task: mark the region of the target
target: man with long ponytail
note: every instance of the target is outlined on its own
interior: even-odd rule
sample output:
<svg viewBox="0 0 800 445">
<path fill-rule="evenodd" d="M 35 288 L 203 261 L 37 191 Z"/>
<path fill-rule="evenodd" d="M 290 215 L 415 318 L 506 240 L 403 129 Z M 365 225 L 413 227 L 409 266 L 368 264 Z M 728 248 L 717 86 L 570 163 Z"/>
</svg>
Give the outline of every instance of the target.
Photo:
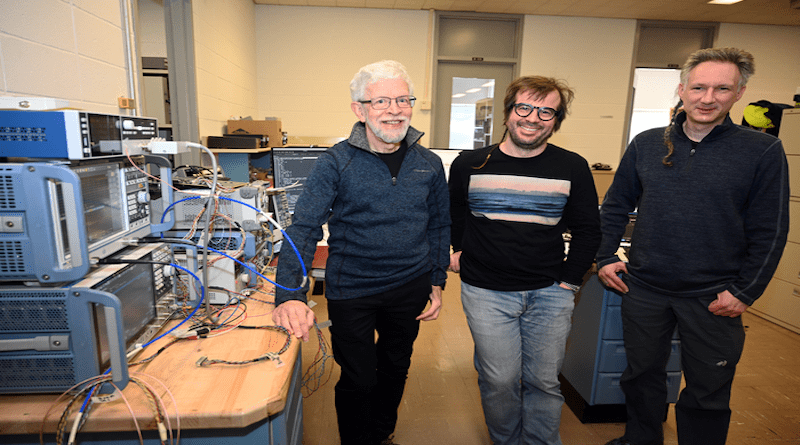
<svg viewBox="0 0 800 445">
<path fill-rule="evenodd" d="M 626 396 L 627 420 L 624 436 L 610 441 L 607 445 L 660 445 L 664 443 L 662 424 L 667 395 L 665 367 L 676 327 L 681 341 L 681 363 L 686 383 L 675 406 L 679 445 L 725 445 L 731 416 L 729 404 L 736 366 L 742 354 L 745 335 L 741 315 L 763 293 L 780 260 L 787 237 L 789 190 L 787 160 L 780 140 L 773 136 L 735 125 L 729 116 L 730 108 L 743 96 L 749 77 L 755 72 L 752 54 L 735 48 L 710 48 L 692 53 L 682 70 L 679 94 L 684 106 L 669 127 L 643 131 L 628 146 L 601 209 L 603 240 L 597 255 L 598 276 L 606 286 L 623 294 L 622 307 L 623 336 L 628 365 L 619 382 Z M 615 255 L 631 212 L 638 211 L 627 264 Z"/>
</svg>

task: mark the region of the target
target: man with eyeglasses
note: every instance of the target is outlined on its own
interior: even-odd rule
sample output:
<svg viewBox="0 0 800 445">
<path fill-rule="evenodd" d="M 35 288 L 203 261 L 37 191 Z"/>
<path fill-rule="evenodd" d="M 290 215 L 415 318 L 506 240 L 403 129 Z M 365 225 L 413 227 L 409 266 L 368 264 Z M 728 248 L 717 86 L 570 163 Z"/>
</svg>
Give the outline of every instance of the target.
<svg viewBox="0 0 800 445">
<path fill-rule="evenodd" d="M 420 322 L 435 320 L 439 314 L 449 259 L 450 222 L 446 179 L 441 159 L 418 143 L 423 134 L 409 125 L 414 104 L 413 85 L 403 65 L 394 61 L 381 61 L 361 68 L 350 84 L 353 111 L 359 120 L 353 127 L 350 137 L 334 146 L 318 158 L 297 202 L 292 224 L 286 231 L 296 244 L 308 269 L 322 234 L 321 226 L 327 222 L 329 230 L 329 255 L 326 267 L 325 290 L 334 358 L 341 368 L 341 377 L 335 387 L 335 406 L 342 445 L 394 444 L 392 437 Z M 315 316 L 306 303 L 307 284 L 302 290 L 293 292 L 278 287 L 273 321 L 306 341 Z M 302 269 L 295 255 L 282 255 L 278 263 L 277 282 L 291 289 L 302 284 Z"/>
<path fill-rule="evenodd" d="M 558 378 L 570 329 L 575 296 L 601 242 L 597 196 L 592 175 L 586 160 L 577 154 L 548 143 L 548 139 L 560 128 L 575 93 L 562 82 L 551 78 L 531 76 L 517 79 L 508 86 L 504 102 L 504 113 L 507 137 L 499 144 L 472 151 L 463 151 L 452 163 L 449 183 L 451 206 L 453 252 L 449 267 L 460 274 L 462 303 L 475 344 L 474 359 L 485 417 L 491 439 L 495 445 L 545 444 L 560 445 L 560 422 L 563 399 Z M 565 255 L 565 232 L 570 232 L 569 250 Z"/>
</svg>

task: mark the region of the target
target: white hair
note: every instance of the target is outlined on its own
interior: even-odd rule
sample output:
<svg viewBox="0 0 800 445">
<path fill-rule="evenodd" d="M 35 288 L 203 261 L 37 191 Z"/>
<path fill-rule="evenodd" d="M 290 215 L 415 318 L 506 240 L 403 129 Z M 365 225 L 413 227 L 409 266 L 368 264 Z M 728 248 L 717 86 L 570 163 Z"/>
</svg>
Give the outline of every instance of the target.
<svg viewBox="0 0 800 445">
<path fill-rule="evenodd" d="M 365 90 L 371 84 L 381 80 L 394 79 L 398 78 L 404 80 L 408 86 L 409 94 L 413 95 L 413 84 L 404 66 L 398 62 L 391 60 L 383 60 L 362 67 L 355 75 L 350 83 L 351 99 L 355 101 L 365 100 Z"/>
</svg>

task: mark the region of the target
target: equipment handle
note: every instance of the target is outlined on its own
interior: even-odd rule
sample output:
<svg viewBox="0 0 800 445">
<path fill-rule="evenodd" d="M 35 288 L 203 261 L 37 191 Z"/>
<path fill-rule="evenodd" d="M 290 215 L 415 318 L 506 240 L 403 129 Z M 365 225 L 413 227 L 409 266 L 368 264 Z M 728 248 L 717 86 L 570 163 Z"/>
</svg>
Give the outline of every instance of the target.
<svg viewBox="0 0 800 445">
<path fill-rule="evenodd" d="M 120 300 L 114 295 L 107 292 L 90 289 L 72 289 L 79 291 L 86 299 L 89 302 L 95 303 L 103 306 L 103 313 L 105 321 L 110 357 L 112 380 L 120 390 L 124 389 L 129 380 L 129 376 L 127 364 L 126 349 L 121 304 Z"/>
<path fill-rule="evenodd" d="M 30 218 L 29 223 L 37 225 L 40 230 L 31 230 L 31 240 L 36 258 L 35 274 L 40 282 L 58 282 L 74 280 L 83 277 L 89 270 L 89 258 L 83 209 L 77 206 L 83 202 L 79 178 L 71 169 L 63 165 L 39 163 L 23 164 L 23 182 L 26 189 L 32 192 L 31 196 L 40 196 L 45 198 L 33 204 L 37 206 L 39 214 L 50 216 L 38 219 Z M 57 181 L 61 185 L 62 201 L 54 193 Z M 59 212 L 59 203 L 63 203 L 64 218 L 62 227 Z M 55 255 L 47 252 L 53 252 L 53 246 L 57 247 Z M 67 240 L 68 246 L 64 246 L 63 238 Z"/>
</svg>

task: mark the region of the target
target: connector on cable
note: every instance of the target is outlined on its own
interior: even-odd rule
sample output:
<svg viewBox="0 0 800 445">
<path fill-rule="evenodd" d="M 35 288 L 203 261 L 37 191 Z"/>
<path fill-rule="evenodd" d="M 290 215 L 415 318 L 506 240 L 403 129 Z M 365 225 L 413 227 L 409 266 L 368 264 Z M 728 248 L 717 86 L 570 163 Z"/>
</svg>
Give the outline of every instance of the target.
<svg viewBox="0 0 800 445">
<path fill-rule="evenodd" d="M 189 331 L 185 329 L 175 329 L 170 332 L 170 336 L 171 335 L 177 338 L 186 338 L 189 336 L 188 333 Z"/>
<path fill-rule="evenodd" d="M 121 393 L 115 389 L 112 393 L 106 394 L 96 394 L 92 396 L 91 400 L 95 403 L 108 403 L 116 401 L 121 399 L 122 397 Z"/>
<path fill-rule="evenodd" d="M 129 360 L 133 357 L 139 352 L 143 349 L 143 345 L 138 343 L 137 343 L 131 351 L 127 353 L 126 357 L 128 361 Z"/>
<path fill-rule="evenodd" d="M 202 367 L 206 366 L 206 362 L 208 362 L 208 360 L 206 356 L 201 356 L 196 363 L 196 366 L 201 367 Z"/>
<path fill-rule="evenodd" d="M 191 152 L 187 142 L 179 141 L 167 141 L 162 138 L 154 138 L 147 144 L 146 148 L 150 150 L 151 153 L 156 154 L 171 154 L 186 153 Z"/>
<path fill-rule="evenodd" d="M 163 422 L 158 422 L 158 426 L 159 436 L 162 443 L 166 443 L 168 440 L 168 435 L 166 427 Z"/>
<path fill-rule="evenodd" d="M 274 352 L 270 352 L 264 355 L 272 361 L 276 362 L 276 367 L 281 367 L 285 364 L 284 363 L 281 359 L 279 354 Z"/>
<path fill-rule="evenodd" d="M 172 331 L 171 335 L 177 338 L 186 339 L 200 338 L 204 338 L 210 332 L 210 328 L 206 327 L 199 327 L 186 330 L 182 329 L 177 329 Z"/>
<path fill-rule="evenodd" d="M 162 272 L 164 276 L 168 277 L 172 277 L 177 275 L 177 274 L 174 267 L 170 264 L 168 265 L 164 265 L 163 269 L 162 267 Z"/>
</svg>

